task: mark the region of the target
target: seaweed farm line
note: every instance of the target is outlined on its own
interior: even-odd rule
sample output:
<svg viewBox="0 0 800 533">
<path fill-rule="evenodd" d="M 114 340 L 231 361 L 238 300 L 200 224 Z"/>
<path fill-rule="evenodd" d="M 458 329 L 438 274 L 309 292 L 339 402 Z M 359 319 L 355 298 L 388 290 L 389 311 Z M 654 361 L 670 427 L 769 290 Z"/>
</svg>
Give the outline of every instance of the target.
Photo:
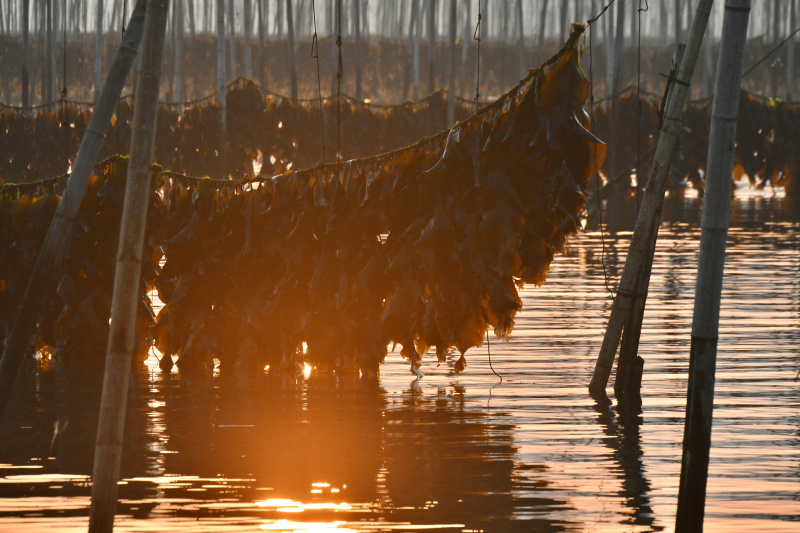
<svg viewBox="0 0 800 533">
<path fill-rule="evenodd" d="M 602 257 L 613 286 L 623 263 L 630 231 L 602 239 L 596 227 L 571 238 L 567 255 L 555 258 L 546 285 L 522 291 L 524 305 L 509 343 L 491 342 L 491 359 L 503 382 L 490 371 L 485 348 L 468 352 L 466 372 L 455 376 L 452 359 L 437 367 L 430 356 L 422 362 L 426 377 L 416 382 L 397 352 L 389 354 L 378 380 L 309 372 L 295 378 L 269 371 L 244 378 L 220 373 L 209 377 L 163 374 L 152 357 L 149 372 L 137 374 L 131 390 L 117 521 L 118 531 L 610 531 L 672 531 L 676 509 L 701 203 L 695 197 L 667 201 L 654 268 L 640 351 L 645 360 L 641 412 L 594 402 L 586 392 L 611 303 L 604 281 Z M 798 531 L 800 520 L 800 222 L 789 216 L 783 195 L 740 189 L 734 200 L 723 295 L 714 420 L 705 531 Z M 0 429 L 0 531 L 84 531 L 88 522 L 89 484 L 100 388 L 93 378 L 28 368 Z"/>
</svg>

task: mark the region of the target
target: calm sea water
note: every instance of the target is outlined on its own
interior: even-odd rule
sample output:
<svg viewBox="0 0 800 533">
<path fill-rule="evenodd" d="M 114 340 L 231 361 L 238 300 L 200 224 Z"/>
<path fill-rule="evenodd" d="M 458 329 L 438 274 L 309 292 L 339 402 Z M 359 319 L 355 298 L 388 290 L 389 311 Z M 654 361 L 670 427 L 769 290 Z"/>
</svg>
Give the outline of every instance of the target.
<svg viewBox="0 0 800 533">
<path fill-rule="evenodd" d="M 568 255 L 555 258 L 546 286 L 523 291 L 524 306 L 510 343 L 491 342 L 492 373 L 486 348 L 469 353 L 467 371 L 456 377 L 451 364 L 436 367 L 433 356 L 424 365 L 425 378 L 416 382 L 397 353 L 390 354 L 378 380 L 317 374 L 314 370 L 295 379 L 267 372 L 246 379 L 219 374 L 204 378 L 162 374 L 157 366 L 134 377 L 128 417 L 117 528 L 121 531 L 562 531 L 672 531 L 678 490 L 700 210 L 697 199 L 673 200 L 667 206 L 656 257 L 640 351 L 645 360 L 641 408 L 594 401 L 586 392 L 612 301 L 604 279 L 613 287 L 623 264 L 630 232 L 610 236 L 593 229 L 572 238 Z M 706 514 L 706 531 L 800 531 L 800 224 L 787 215 L 783 198 L 745 190 L 737 192 L 728 246 L 717 373 L 716 400 Z M 86 529 L 99 388 L 94 377 L 28 369 L 0 426 L 0 531 L 82 531 Z"/>
</svg>

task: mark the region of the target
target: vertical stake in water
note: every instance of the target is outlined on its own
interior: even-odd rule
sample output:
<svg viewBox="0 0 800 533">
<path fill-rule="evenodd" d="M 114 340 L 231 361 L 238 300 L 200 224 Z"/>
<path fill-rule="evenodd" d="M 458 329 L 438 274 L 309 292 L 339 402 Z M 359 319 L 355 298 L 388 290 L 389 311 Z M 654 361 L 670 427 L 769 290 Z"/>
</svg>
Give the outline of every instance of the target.
<svg viewBox="0 0 800 533">
<path fill-rule="evenodd" d="M 691 340 L 690 364 L 680 483 L 676 521 L 676 531 L 702 531 L 711 438 L 715 376 L 722 285 L 727 233 L 729 224 L 733 163 L 743 58 L 750 12 L 750 0 L 726 0 L 720 49 L 711 118 L 711 126 L 708 149 L 706 181 Z"/>
<path fill-rule="evenodd" d="M 227 175 L 227 150 L 226 146 L 227 142 L 226 129 L 226 77 L 225 36 L 225 0 L 217 0 L 216 5 L 217 29 L 217 90 L 218 104 L 220 116 L 218 153 L 219 154 L 218 165 L 219 179 L 224 179 Z"/>
<path fill-rule="evenodd" d="M 122 448 L 123 433 L 132 357 L 137 341 L 135 326 L 140 297 L 141 265 L 149 200 L 151 193 L 151 170 L 155 141 L 161 67 L 169 1 L 165 0 L 148 0 L 139 77 L 137 83 L 131 141 L 131 150 L 127 173 L 119 241 L 116 262 L 110 324 L 93 470 L 89 533 L 107 533 L 113 531 Z"/>
<path fill-rule="evenodd" d="M 650 260 L 651 251 L 655 249 L 654 240 L 657 234 L 669 165 L 678 136 L 683 130 L 682 117 L 692 78 L 699 55 L 713 0 L 699 0 L 683 59 L 676 68 L 673 81 L 670 87 L 663 115 L 663 124 L 650 173 L 619 285 L 589 388 L 592 394 L 604 394 L 619 344 L 624 324 L 628 321 L 634 298 L 645 298 L 645 293 L 636 290 L 643 263 Z"/>
<path fill-rule="evenodd" d="M 146 0 L 138 0 L 130 21 L 128 30 L 122 39 L 80 145 L 63 195 L 46 235 L 32 272 L 11 331 L 7 337 L 0 364 L 0 415 L 4 411 L 25 356 L 31 348 L 36 326 L 42 307 L 54 284 L 60 266 L 68 252 L 75 229 L 78 211 L 116 106 L 136 56 L 141 39 L 144 23 Z"/>
<path fill-rule="evenodd" d="M 292 0 L 286 0 L 286 17 L 288 37 L 287 41 L 288 45 L 288 50 L 290 74 L 291 94 L 292 98 L 296 101 L 298 98 L 298 87 L 295 56 L 295 43 L 294 26 L 292 6 Z"/>
<path fill-rule="evenodd" d="M 455 118 L 455 107 L 456 97 L 455 93 L 456 47 L 456 42 L 457 8 L 457 4 L 456 0 L 450 0 L 449 27 L 449 50 L 448 73 L 448 93 L 447 116 L 447 126 L 450 127 L 454 124 Z"/>
</svg>

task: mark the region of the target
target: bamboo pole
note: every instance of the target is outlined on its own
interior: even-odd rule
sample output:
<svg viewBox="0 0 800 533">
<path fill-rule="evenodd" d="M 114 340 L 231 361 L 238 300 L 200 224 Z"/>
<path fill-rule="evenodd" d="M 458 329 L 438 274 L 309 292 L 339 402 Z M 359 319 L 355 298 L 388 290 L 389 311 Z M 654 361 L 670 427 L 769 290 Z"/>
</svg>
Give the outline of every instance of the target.
<svg viewBox="0 0 800 533">
<path fill-rule="evenodd" d="M 404 75 L 403 96 L 404 100 L 408 99 L 411 83 L 414 54 L 415 31 L 416 27 L 416 19 L 418 15 L 419 0 L 412 0 L 411 7 L 411 11 L 408 29 L 406 59 L 404 69 Z"/>
<path fill-rule="evenodd" d="M 23 45 L 21 83 L 22 97 L 22 106 L 27 108 L 30 104 L 29 91 L 29 69 L 30 57 L 29 26 L 30 0 L 22 0 L 21 26 L 22 32 L 22 43 Z"/>
<path fill-rule="evenodd" d="M 538 23 L 539 27 L 539 33 L 537 47 L 537 58 L 543 57 L 544 44 L 546 33 L 546 19 L 548 3 L 548 0 L 543 0 Z"/>
<path fill-rule="evenodd" d="M 155 142 L 159 92 L 159 84 L 169 2 L 165 0 L 148 0 L 144 32 L 145 36 L 137 88 L 132 130 L 131 145 L 116 263 L 110 327 L 107 347 L 102 394 L 93 467 L 89 533 L 107 533 L 113 531 L 124 427 L 132 357 L 137 342 L 135 326 L 140 295 L 141 267 L 148 207 L 151 191 L 151 171 Z"/>
<path fill-rule="evenodd" d="M 103 0 L 97 0 L 94 22 L 94 96 L 96 100 L 99 96 L 102 89 L 103 77 Z"/>
<path fill-rule="evenodd" d="M 188 16 L 190 35 L 191 39 L 194 41 L 196 34 L 195 16 L 194 5 L 194 0 L 187 0 Z"/>
<path fill-rule="evenodd" d="M 269 5 L 266 0 L 257 0 L 258 4 L 259 30 L 259 76 L 261 83 L 261 87 L 267 89 L 267 84 L 266 53 L 266 33 L 268 26 L 266 20 L 268 13 L 268 9 Z"/>
<path fill-rule="evenodd" d="M 518 29 L 518 37 L 519 63 L 519 76 L 523 76 L 525 74 L 527 66 L 525 56 L 524 35 L 523 12 L 523 7 L 522 0 L 517 0 L 516 5 L 516 14 Z"/>
<path fill-rule="evenodd" d="M 0 365 L 0 415 L 4 411 L 25 355 L 30 348 L 41 308 L 55 280 L 59 268 L 69 249 L 69 245 L 76 225 L 76 216 L 120 95 L 136 55 L 143 32 L 145 0 L 138 0 L 127 30 L 112 64 L 74 161 L 72 172 L 68 179 L 65 191 L 47 233 L 32 273 L 11 332 L 7 338 Z"/>
<path fill-rule="evenodd" d="M 415 30 L 413 46 L 413 84 L 414 88 L 413 95 L 414 100 L 419 99 L 420 77 L 420 49 L 422 30 L 422 12 L 418 5 L 417 12 L 417 16 L 415 20 Z M 415 0 L 414 1 L 419 2 L 419 0 Z"/>
<path fill-rule="evenodd" d="M 354 41 L 355 47 L 355 98 L 360 101 L 362 98 L 362 50 L 361 33 L 362 27 L 361 4 L 361 0 L 353 0 L 352 4 L 353 8 Z"/>
<path fill-rule="evenodd" d="M 795 67 L 795 35 L 791 35 L 787 44 L 787 59 L 786 82 L 786 100 L 790 102 L 793 98 L 793 87 Z M 797 0 L 790 0 L 789 28 L 795 28 L 797 19 L 796 8 Z"/>
<path fill-rule="evenodd" d="M 427 89 L 429 94 L 433 93 L 435 89 L 435 57 L 436 35 L 436 0 L 427 0 L 428 6 L 427 20 L 428 26 L 428 58 L 429 64 L 428 81 L 428 85 Z"/>
<path fill-rule="evenodd" d="M 235 80 L 238 76 L 237 48 L 236 25 L 236 21 L 234 5 L 234 0 L 227 0 L 229 37 L 228 37 L 230 60 L 229 71 L 230 73 L 229 80 Z"/>
<path fill-rule="evenodd" d="M 218 151 L 219 155 L 218 164 L 219 179 L 224 179 L 227 175 L 227 163 L 226 108 L 226 67 L 225 62 L 226 58 L 225 43 L 225 0 L 216 0 L 217 58 L 217 88 L 218 104 L 220 115 L 219 136 L 219 142 Z"/>
<path fill-rule="evenodd" d="M 455 92 L 456 64 L 457 11 L 457 7 L 456 0 L 450 0 L 449 27 L 449 45 L 448 80 L 447 127 L 454 125 L 455 120 L 455 106 L 456 96 Z"/>
<path fill-rule="evenodd" d="M 622 60 L 624 48 L 624 39 L 626 4 L 625 0 L 616 0 L 616 22 L 615 27 L 616 33 L 614 38 L 611 86 L 611 124 L 618 125 L 621 121 L 619 100 L 622 82 L 621 81 Z M 621 180 L 630 178 L 620 174 L 621 169 L 617 165 L 618 156 L 619 128 L 613 127 L 610 132 L 606 162 L 607 176 L 612 189 L 618 190 L 616 181 Z M 610 232 L 615 235 L 619 225 L 622 199 L 619 194 L 614 194 L 609 197 L 607 209 L 608 215 L 607 225 Z"/>
<path fill-rule="evenodd" d="M 297 100 L 298 96 L 298 87 L 296 67 L 295 56 L 295 38 L 293 21 L 292 0 L 286 0 L 286 13 L 288 44 L 289 66 L 290 73 L 291 93 L 292 98 Z"/>
<path fill-rule="evenodd" d="M 175 20 L 175 50 L 174 73 L 175 97 L 178 102 L 186 102 L 186 88 L 184 76 L 185 34 L 185 3 L 187 0 L 176 0 L 174 8 L 173 16 Z M 193 0 L 188 0 L 190 4 Z"/>
<path fill-rule="evenodd" d="M 721 298 L 727 234 L 729 223 L 734 151 L 743 60 L 750 9 L 750 0 L 726 0 L 712 112 L 707 161 L 706 181 L 691 340 L 690 364 L 680 483 L 676 521 L 676 531 L 702 531 L 712 427 L 715 375 Z"/>
<path fill-rule="evenodd" d="M 245 77 L 249 80 L 253 78 L 252 49 L 252 9 L 251 0 L 244 0 L 243 18 L 244 28 L 244 57 Z"/>
<path fill-rule="evenodd" d="M 628 319 L 633 299 L 646 297 L 636 290 L 639 274 L 653 247 L 652 236 L 656 235 L 669 165 L 678 135 L 683 131 L 682 116 L 709 16 L 713 0 L 699 0 L 685 52 L 675 75 L 675 80 L 670 87 L 663 117 L 663 127 L 658 143 L 652 166 L 623 271 L 589 389 L 592 394 L 603 394 L 608 381 L 624 324 Z"/>
</svg>

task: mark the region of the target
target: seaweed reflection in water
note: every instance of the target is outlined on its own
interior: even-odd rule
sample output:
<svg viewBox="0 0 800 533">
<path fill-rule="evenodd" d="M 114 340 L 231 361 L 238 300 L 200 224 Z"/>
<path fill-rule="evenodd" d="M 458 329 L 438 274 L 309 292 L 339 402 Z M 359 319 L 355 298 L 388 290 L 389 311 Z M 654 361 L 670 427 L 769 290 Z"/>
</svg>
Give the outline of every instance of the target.
<svg viewBox="0 0 800 533">
<path fill-rule="evenodd" d="M 423 394 L 416 385 L 398 394 L 390 394 L 374 379 L 312 373 L 307 380 L 272 374 L 246 377 L 163 374 L 157 371 L 133 375 L 120 490 L 120 528 L 191 528 L 208 521 L 223 529 L 257 525 L 267 530 L 322 528 L 368 529 L 370 523 L 379 522 L 388 529 L 402 529 L 406 525 L 448 531 L 483 529 L 562 531 L 571 525 L 547 518 L 551 509 L 565 502 L 538 497 L 535 503 L 518 497 L 519 484 L 529 483 L 545 466 L 518 464 L 513 437 L 513 418 L 504 412 L 489 412 L 457 385 L 441 386 L 436 394 Z M 91 372 L 28 369 L 1 428 L 0 457 L 0 522 L 33 531 L 54 523 L 82 531 L 86 522 L 94 437 L 100 395 L 99 378 Z M 49 449 L 55 422 L 68 424 Z M 516 510 L 521 505 L 536 518 L 520 520 Z M 539 493 L 548 491 L 546 481 L 538 482 Z"/>
</svg>

